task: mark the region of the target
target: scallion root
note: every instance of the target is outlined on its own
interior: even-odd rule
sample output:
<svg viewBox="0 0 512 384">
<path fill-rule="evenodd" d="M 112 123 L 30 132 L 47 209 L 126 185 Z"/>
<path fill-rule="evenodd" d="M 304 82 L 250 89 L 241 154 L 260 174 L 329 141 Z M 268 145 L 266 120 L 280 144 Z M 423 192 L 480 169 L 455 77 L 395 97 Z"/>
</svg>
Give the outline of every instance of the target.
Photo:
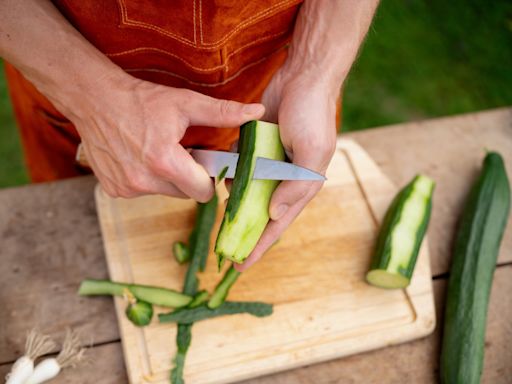
<svg viewBox="0 0 512 384">
<path fill-rule="evenodd" d="M 43 355 L 47 354 L 51 352 L 56 348 L 56 343 L 47 335 L 40 334 L 37 330 L 33 329 L 28 332 L 26 341 L 25 346 L 25 356 L 26 356 L 33 360 Z"/>
<path fill-rule="evenodd" d="M 56 346 L 55 342 L 48 336 L 40 333 L 36 330 L 32 329 L 27 334 L 25 345 L 25 355 L 16 360 L 10 372 L 6 377 L 6 384 L 24 384 L 29 377 L 34 373 L 34 360 L 41 356 L 52 352 Z"/>
<path fill-rule="evenodd" d="M 56 377 L 61 370 L 67 367 L 74 367 L 79 363 L 84 361 L 84 356 L 86 349 L 81 346 L 81 342 L 78 333 L 68 329 L 63 344 L 62 349 L 56 358 L 49 358 L 42 361 L 36 366 L 28 380 L 23 383 L 26 384 L 40 384 Z"/>
</svg>

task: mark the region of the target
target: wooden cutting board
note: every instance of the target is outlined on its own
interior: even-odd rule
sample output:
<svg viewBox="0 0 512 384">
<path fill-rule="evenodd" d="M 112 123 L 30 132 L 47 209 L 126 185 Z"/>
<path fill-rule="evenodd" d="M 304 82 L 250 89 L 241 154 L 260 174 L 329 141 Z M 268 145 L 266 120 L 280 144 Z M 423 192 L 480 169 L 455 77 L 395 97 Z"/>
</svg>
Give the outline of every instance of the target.
<svg viewBox="0 0 512 384">
<path fill-rule="evenodd" d="M 229 299 L 263 301 L 274 303 L 274 314 L 266 318 L 255 318 L 248 315 L 237 315 L 203 321 L 193 325 L 192 342 L 186 361 L 185 376 L 187 383 L 227 383 L 408 341 L 427 335 L 434 329 L 435 319 L 428 251 L 424 242 L 411 286 L 404 290 L 383 290 L 369 286 L 364 282 L 377 232 L 377 225 L 397 189 L 383 174 L 368 155 L 353 141 L 339 140 L 337 151 L 328 170 L 325 186 L 262 260 L 242 275 L 230 292 Z M 187 239 L 193 225 L 195 212 L 195 202 L 159 196 L 148 196 L 130 200 L 110 198 L 97 187 L 96 201 L 111 280 L 161 286 L 181 290 L 186 267 L 179 266 L 172 256 L 171 247 L 174 241 Z M 171 324 L 158 324 L 156 317 L 147 328 L 136 328 L 124 317 L 125 304 L 121 298 L 115 300 L 126 365 L 131 383 L 167 383 L 175 348 L 176 326 Z M 200 277 L 201 287 L 211 291 L 222 275 L 216 272 L 215 257 L 211 252 L 206 270 Z M 213 245 L 224 207 L 220 203 L 216 225 L 211 241 Z M 157 313 L 168 311 L 158 308 Z M 224 189 L 220 196 L 227 195 Z"/>
</svg>

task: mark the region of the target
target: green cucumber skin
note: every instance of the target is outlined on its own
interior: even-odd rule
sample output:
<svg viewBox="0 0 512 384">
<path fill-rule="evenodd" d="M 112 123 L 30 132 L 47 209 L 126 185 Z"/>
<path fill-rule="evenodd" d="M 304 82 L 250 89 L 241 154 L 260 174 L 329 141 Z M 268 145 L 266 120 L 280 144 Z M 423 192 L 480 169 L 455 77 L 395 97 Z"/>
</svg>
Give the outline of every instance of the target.
<svg viewBox="0 0 512 384">
<path fill-rule="evenodd" d="M 236 270 L 231 266 L 226 272 L 222 279 L 218 284 L 215 289 L 207 304 L 210 309 L 214 309 L 220 306 L 225 300 L 228 294 L 231 287 L 236 281 L 241 273 Z"/>
<path fill-rule="evenodd" d="M 191 335 L 192 324 L 184 324 L 178 323 L 177 328 L 177 334 L 176 338 L 177 350 L 174 360 L 174 366 L 170 373 L 170 382 L 173 384 L 184 384 L 185 382 L 183 377 L 186 355 L 191 342 L 192 333 Z"/>
<path fill-rule="evenodd" d="M 481 174 L 470 192 L 461 220 L 455 243 L 452 265 L 449 279 L 445 314 L 444 331 L 440 365 L 442 383 L 448 384 L 457 383 L 471 384 L 480 382 L 483 364 L 487 309 L 499 248 L 509 214 L 510 204 L 510 188 L 504 164 L 500 155 L 491 151 L 485 158 Z"/>
<path fill-rule="evenodd" d="M 206 203 L 202 203 L 198 204 L 195 226 L 189 238 L 190 256 L 190 262 L 185 277 L 183 293 L 192 296 L 196 295 L 199 282 L 197 276 L 197 272 L 204 269 L 209 251 L 210 236 L 215 220 L 218 202 L 217 194 L 216 194 Z M 192 339 L 192 323 L 188 324 L 178 323 L 176 339 L 177 351 L 174 360 L 174 365 L 170 373 L 170 382 L 173 384 L 184 384 L 184 379 L 183 377 L 186 355 Z M 197 299 L 196 304 L 199 298 L 195 297 L 191 301 Z"/>
<path fill-rule="evenodd" d="M 196 275 L 199 270 L 204 270 L 206 263 L 209 250 L 210 236 L 215 220 L 218 201 L 216 193 L 207 203 L 199 203 L 197 207 L 196 224 L 190 236 L 189 241 L 190 263 L 186 273 L 183 290 L 183 293 L 189 295 L 195 295 L 199 282 Z"/>
<path fill-rule="evenodd" d="M 379 269 L 386 270 L 392 259 L 393 255 L 392 244 L 392 230 L 400 221 L 404 206 L 413 192 L 415 183 L 420 176 L 418 175 L 396 195 L 387 211 L 380 230 L 377 241 L 374 254 L 370 268 L 370 270 Z M 411 254 L 406 268 L 400 269 L 399 273 L 408 279 L 411 279 L 422 242 L 427 229 L 431 214 L 432 206 L 432 195 L 434 187 L 433 186 L 426 206 L 425 213 L 420 224 L 416 232 L 414 247 Z"/>
<path fill-rule="evenodd" d="M 197 209 L 196 224 L 189 238 L 190 250 L 191 258 L 196 252 L 199 256 L 199 270 L 204 272 L 209 251 L 210 236 L 215 222 L 218 203 L 218 197 L 216 193 L 207 203 L 199 203 Z"/>
<path fill-rule="evenodd" d="M 195 295 L 193 299 L 187 306 L 187 308 L 195 308 L 208 301 L 209 297 L 209 293 L 205 290 L 202 290 Z"/>
<path fill-rule="evenodd" d="M 158 306 L 178 308 L 188 305 L 192 299 L 191 295 L 186 295 L 173 290 L 157 287 L 141 285 L 122 283 L 105 280 L 97 280 L 87 279 L 82 281 L 78 293 L 83 296 L 96 295 L 106 295 L 123 296 L 125 289 L 127 289 L 139 300 L 147 302 Z"/>
<path fill-rule="evenodd" d="M 127 317 L 135 326 L 140 327 L 146 326 L 150 323 L 153 316 L 153 308 L 151 304 L 143 301 L 138 300 L 136 303 L 132 303 L 128 304 L 127 309 L 126 307 L 125 313 Z"/>
<path fill-rule="evenodd" d="M 257 121 L 251 121 L 241 126 L 239 148 L 240 156 L 238 161 L 234 179 L 223 220 L 217 238 L 215 249 L 219 263 L 224 258 L 240 264 L 247 258 L 259 239 L 269 220 L 268 210 L 271 197 L 280 182 L 273 180 L 253 180 L 252 177 L 257 158 L 261 156 L 278 160 L 284 160 L 285 156 L 279 134 L 278 125 Z"/>
<path fill-rule="evenodd" d="M 204 304 L 194 308 L 189 308 L 181 309 L 165 314 L 160 314 L 159 319 L 160 323 L 177 322 L 181 324 L 190 324 L 199 321 L 221 316 L 245 313 L 258 317 L 270 316 L 273 311 L 273 306 L 270 304 L 259 302 L 231 302 L 227 301 L 213 310 Z"/>
<path fill-rule="evenodd" d="M 240 126 L 239 147 L 239 153 L 240 153 L 235 172 L 235 177 L 233 181 L 225 213 L 229 220 L 233 220 L 239 209 L 244 193 L 247 189 L 252 177 L 252 167 L 256 160 L 253 157 L 255 149 L 257 122 L 255 121 L 250 121 Z"/>
<path fill-rule="evenodd" d="M 173 254 L 175 258 L 179 264 L 183 264 L 187 262 L 190 258 L 190 254 L 188 246 L 183 242 L 179 241 L 173 244 Z"/>
</svg>

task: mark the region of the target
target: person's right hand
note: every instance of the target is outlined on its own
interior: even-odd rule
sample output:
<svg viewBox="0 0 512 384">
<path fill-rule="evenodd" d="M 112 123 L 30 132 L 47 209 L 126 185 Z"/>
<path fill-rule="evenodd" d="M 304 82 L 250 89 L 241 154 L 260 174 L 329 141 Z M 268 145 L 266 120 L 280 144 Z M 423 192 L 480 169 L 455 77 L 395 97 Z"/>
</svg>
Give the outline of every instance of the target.
<svg viewBox="0 0 512 384">
<path fill-rule="evenodd" d="M 212 181 L 202 166 L 196 163 L 187 150 L 179 144 L 189 125 L 196 125 L 218 127 L 236 127 L 250 120 L 259 119 L 265 112 L 262 104 L 244 104 L 233 101 L 215 99 L 190 90 L 172 88 L 136 79 L 128 75 L 129 80 L 127 86 L 120 92 L 105 93 L 107 98 L 96 100 L 92 109 L 90 101 L 87 108 L 78 106 L 69 117 L 79 132 L 87 159 L 105 191 L 112 197 L 133 197 L 145 194 L 161 194 L 184 198 L 189 197 L 203 203 L 212 197 L 214 189 Z"/>
</svg>

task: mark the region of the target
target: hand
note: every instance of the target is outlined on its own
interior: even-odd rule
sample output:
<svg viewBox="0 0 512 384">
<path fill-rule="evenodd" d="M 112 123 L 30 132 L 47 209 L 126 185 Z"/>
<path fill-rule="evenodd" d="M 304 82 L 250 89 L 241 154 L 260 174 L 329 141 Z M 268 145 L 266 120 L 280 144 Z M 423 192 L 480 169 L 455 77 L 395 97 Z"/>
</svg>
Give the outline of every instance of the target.
<svg viewBox="0 0 512 384">
<path fill-rule="evenodd" d="M 263 96 L 262 102 L 267 109 L 263 120 L 279 123 L 281 139 L 287 155 L 295 164 L 311 169 L 324 174 L 335 150 L 336 140 L 336 103 L 339 89 L 320 83 L 317 79 L 297 78 L 290 81 L 286 80 L 285 69 L 281 69 L 272 79 Z M 316 181 L 282 181 L 272 196 L 269 210 L 270 220 L 257 245 L 244 263 L 235 267 L 238 271 L 243 271 L 256 262 L 279 237 L 320 189 L 323 183 Z"/>
<path fill-rule="evenodd" d="M 232 101 L 215 99 L 189 90 L 172 88 L 143 81 L 127 75 L 118 84 L 123 83 L 122 89 L 109 89 L 105 98 L 100 98 L 93 103 L 84 103 L 78 110 L 74 109 L 71 118 L 81 136 L 86 156 L 95 174 L 106 192 L 113 197 L 133 197 L 145 194 L 161 194 L 184 198 L 189 197 L 201 202 L 209 201 L 214 191 L 213 182 L 202 166 L 196 163 L 188 152 L 179 143 L 190 125 L 199 125 L 219 127 L 236 127 L 250 120 L 260 118 L 264 112 L 264 107 L 260 104 L 243 104 Z"/>
</svg>

